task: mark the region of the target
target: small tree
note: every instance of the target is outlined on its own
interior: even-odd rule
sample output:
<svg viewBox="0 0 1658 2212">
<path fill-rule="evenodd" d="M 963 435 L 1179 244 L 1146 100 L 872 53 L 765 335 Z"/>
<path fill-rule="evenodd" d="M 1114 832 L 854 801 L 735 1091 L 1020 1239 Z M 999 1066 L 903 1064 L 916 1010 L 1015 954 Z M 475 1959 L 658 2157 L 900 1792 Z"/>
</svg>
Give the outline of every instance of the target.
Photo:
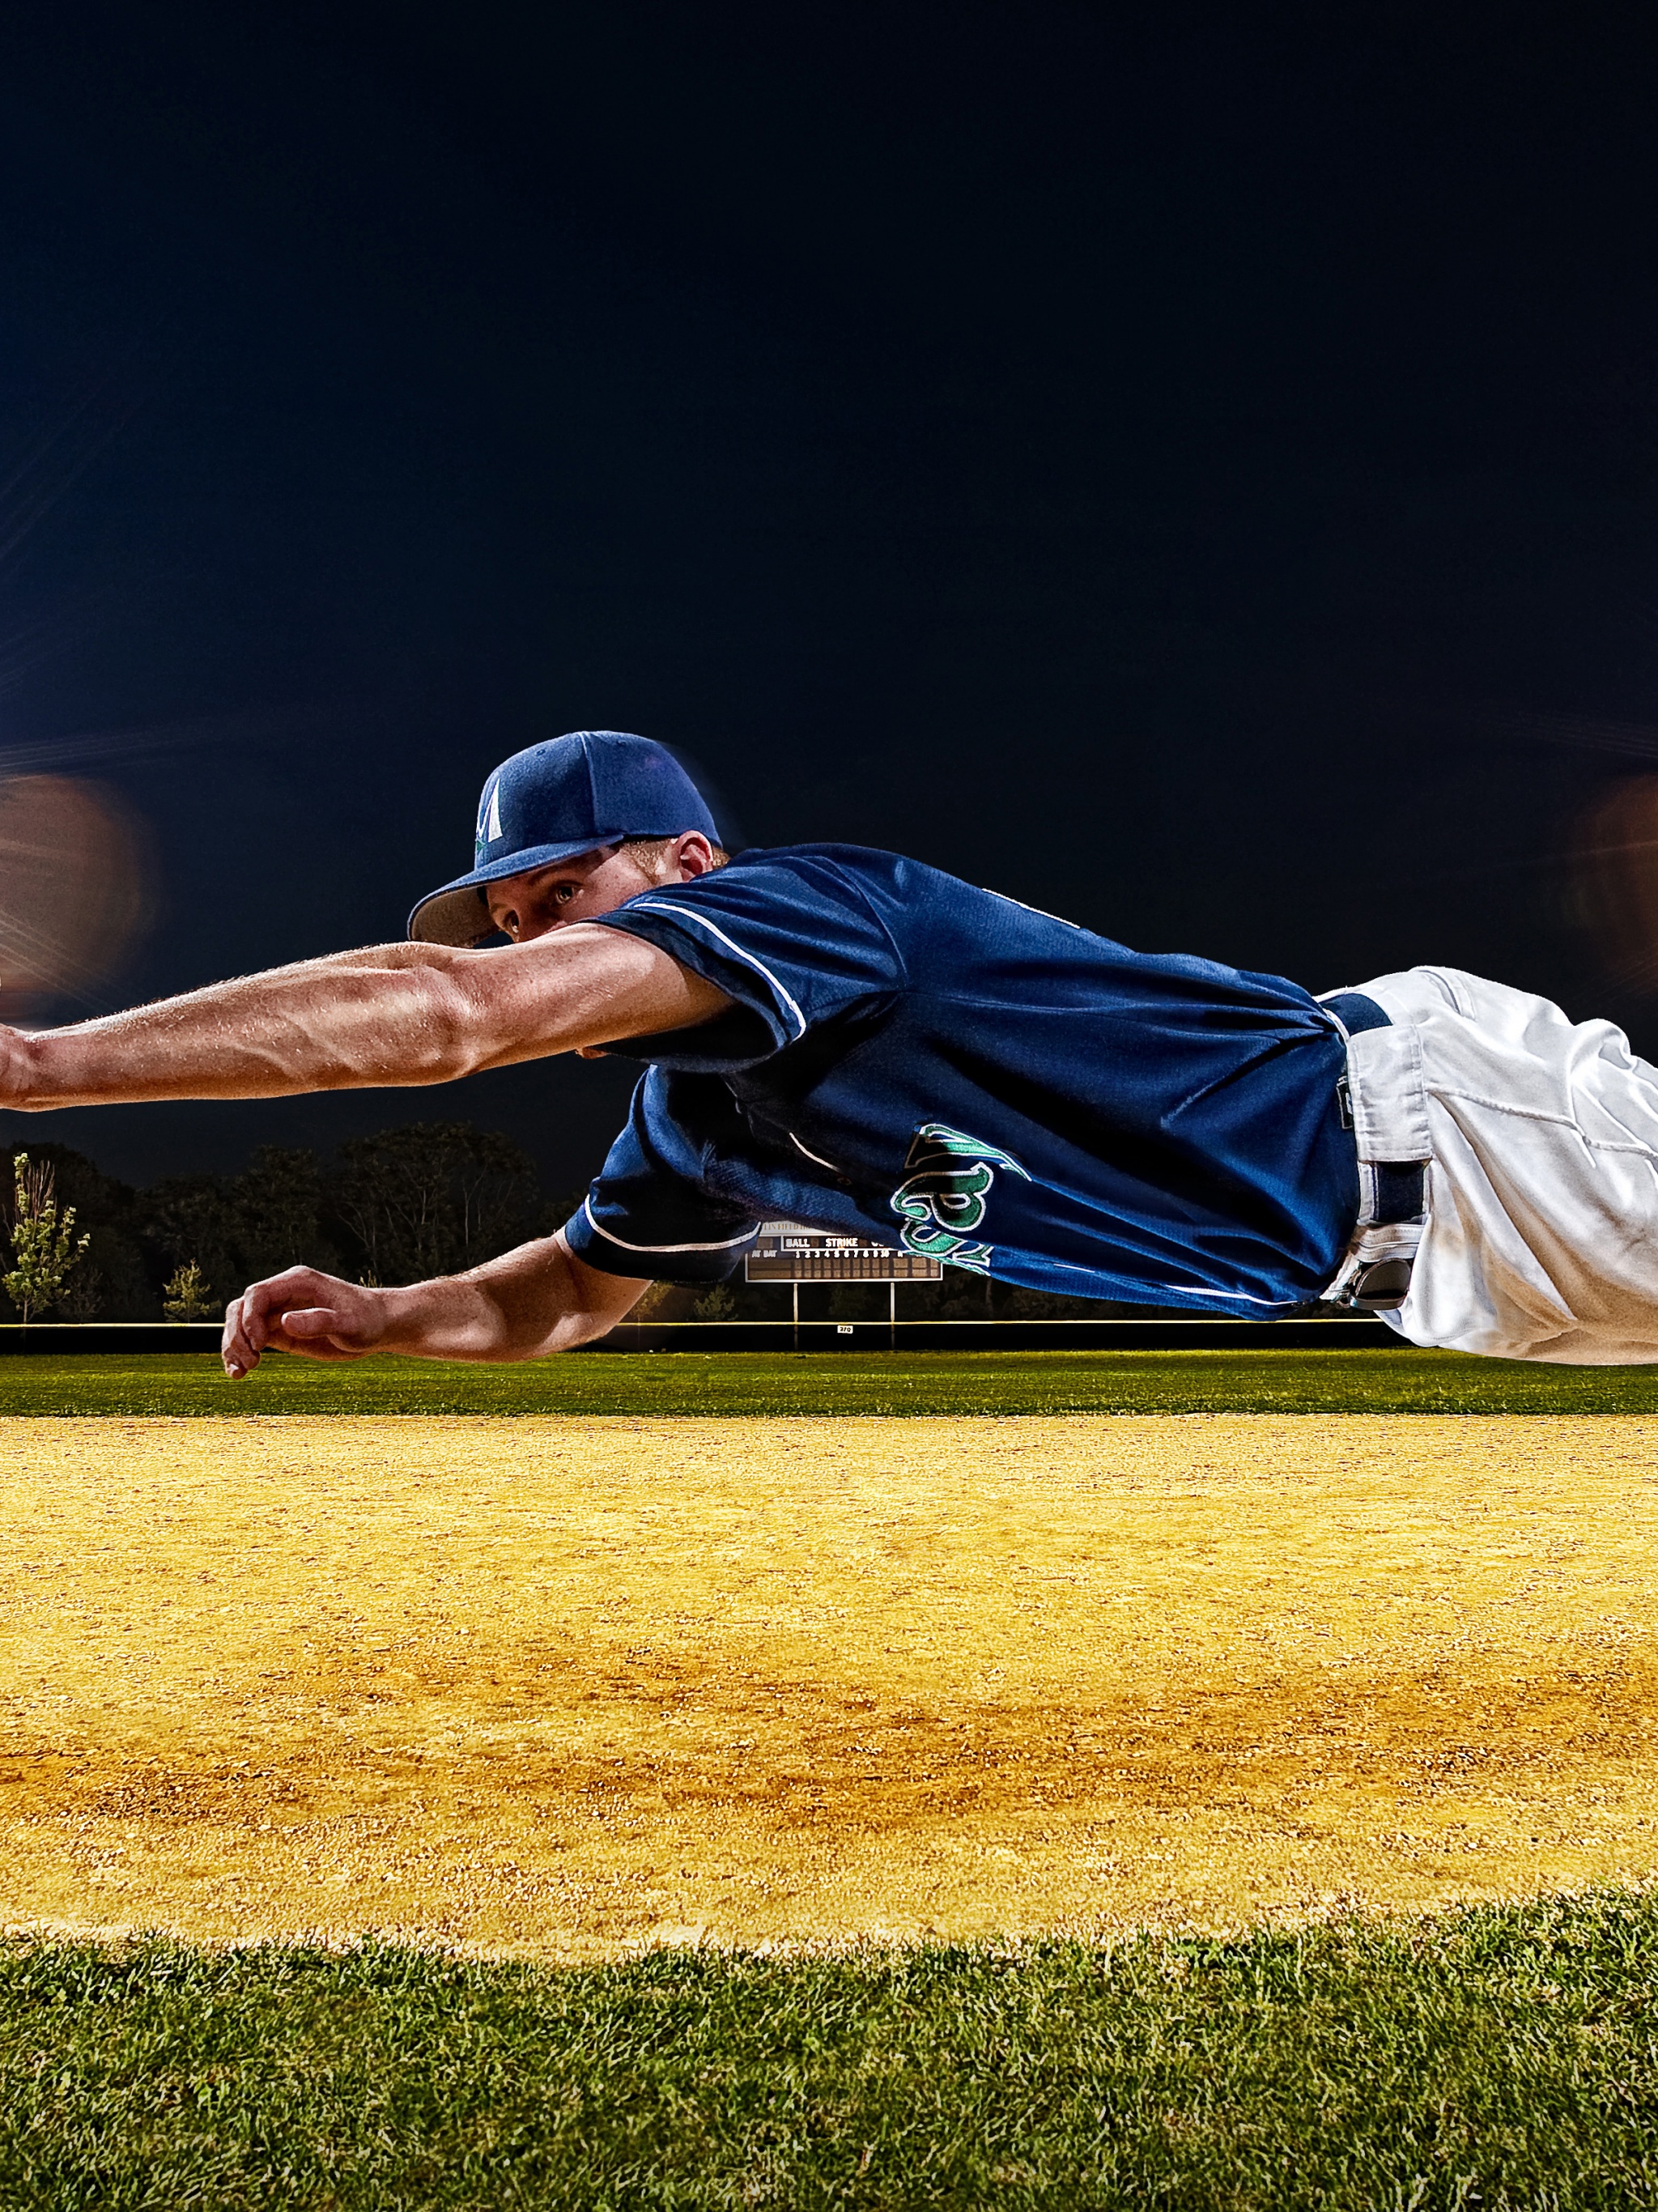
<svg viewBox="0 0 1658 2212">
<path fill-rule="evenodd" d="M 75 1207 L 65 1207 L 60 1218 L 55 1194 L 55 1172 L 51 1162 L 32 1164 L 27 1152 L 19 1152 L 14 1159 L 14 1194 L 10 1234 L 14 1266 L 0 1280 L 27 1327 L 33 1315 L 57 1302 L 69 1279 L 91 1243 L 89 1232 L 74 1237 Z"/>
<path fill-rule="evenodd" d="M 210 1287 L 204 1280 L 197 1263 L 193 1260 L 179 1267 L 164 1288 L 163 1311 L 168 1319 L 177 1322 L 191 1322 L 214 1317 L 216 1310 Z"/>
<path fill-rule="evenodd" d="M 696 1320 L 705 1322 L 726 1322 L 735 1317 L 737 1311 L 736 1301 L 731 1291 L 723 1282 L 715 1285 L 696 1300 L 692 1308 L 692 1314 Z"/>
</svg>

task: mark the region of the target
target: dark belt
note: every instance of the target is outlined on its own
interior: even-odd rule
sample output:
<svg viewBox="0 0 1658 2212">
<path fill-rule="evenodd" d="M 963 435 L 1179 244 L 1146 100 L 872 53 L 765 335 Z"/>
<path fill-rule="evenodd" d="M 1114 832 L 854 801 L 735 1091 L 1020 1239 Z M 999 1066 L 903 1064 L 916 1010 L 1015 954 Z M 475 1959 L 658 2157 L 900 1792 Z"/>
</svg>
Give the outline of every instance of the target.
<svg viewBox="0 0 1658 2212">
<path fill-rule="evenodd" d="M 1424 1163 L 1362 1162 L 1358 1164 L 1361 1194 L 1359 1228 L 1402 1223 L 1420 1218 L 1426 1212 L 1426 1166 Z M 1345 1303 L 1363 1311 L 1394 1310 L 1403 1304 L 1410 1285 L 1412 1261 L 1396 1258 L 1376 1262 L 1361 1270 L 1345 1294 Z M 1378 1003 L 1360 993 L 1342 991 L 1320 1001 L 1335 1015 L 1350 1035 L 1391 1025 L 1390 1018 Z M 1351 1096 L 1345 1076 L 1339 1080 L 1338 1093 L 1344 1127 L 1353 1127 Z"/>
</svg>

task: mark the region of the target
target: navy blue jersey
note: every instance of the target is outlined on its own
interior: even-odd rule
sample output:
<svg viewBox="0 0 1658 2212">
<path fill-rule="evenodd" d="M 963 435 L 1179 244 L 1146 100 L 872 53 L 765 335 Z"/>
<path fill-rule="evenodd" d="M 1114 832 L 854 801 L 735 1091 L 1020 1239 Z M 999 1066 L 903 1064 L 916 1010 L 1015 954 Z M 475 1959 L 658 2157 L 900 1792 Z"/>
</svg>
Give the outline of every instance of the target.
<svg viewBox="0 0 1658 2212">
<path fill-rule="evenodd" d="M 732 1272 L 765 1218 L 852 1232 L 1013 1283 L 1065 1294 L 1209 1311 L 1278 1310 L 1313 1300 L 1334 1275 L 1358 1212 L 1356 1149 L 1337 1103 L 1345 1044 L 1333 1019 L 1297 985 L 1195 958 L 1146 955 L 902 857 L 856 848 L 817 845 L 752 851 L 695 882 L 650 890 L 604 918 L 604 925 L 646 939 L 736 1002 L 705 1024 L 609 1047 L 648 1063 L 627 1123 L 567 1236 L 585 1261 L 608 1273 L 705 1283 Z"/>
</svg>

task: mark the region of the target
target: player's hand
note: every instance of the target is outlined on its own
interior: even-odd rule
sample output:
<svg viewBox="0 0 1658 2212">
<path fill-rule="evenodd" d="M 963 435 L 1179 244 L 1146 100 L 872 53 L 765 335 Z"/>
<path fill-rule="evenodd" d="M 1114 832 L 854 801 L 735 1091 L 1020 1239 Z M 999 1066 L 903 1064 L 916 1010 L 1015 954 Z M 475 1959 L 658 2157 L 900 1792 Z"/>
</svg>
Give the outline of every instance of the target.
<svg viewBox="0 0 1658 2212">
<path fill-rule="evenodd" d="M 389 1293 L 345 1281 L 310 1268 L 297 1267 L 250 1286 L 228 1306 L 222 1342 L 222 1357 L 227 1376 L 236 1381 L 254 1370 L 265 1351 L 280 1351 L 335 1363 L 361 1358 L 380 1344 L 391 1324 Z"/>
</svg>

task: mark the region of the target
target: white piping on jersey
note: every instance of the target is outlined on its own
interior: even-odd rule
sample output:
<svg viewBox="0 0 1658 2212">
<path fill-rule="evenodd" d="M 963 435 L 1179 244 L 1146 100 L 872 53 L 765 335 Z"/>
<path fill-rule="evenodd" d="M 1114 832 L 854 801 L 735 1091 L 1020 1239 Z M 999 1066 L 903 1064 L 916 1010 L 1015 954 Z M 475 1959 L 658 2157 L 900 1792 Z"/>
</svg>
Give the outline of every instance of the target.
<svg viewBox="0 0 1658 2212">
<path fill-rule="evenodd" d="M 602 1226 L 592 1215 L 590 1200 L 584 1200 L 582 1212 L 592 1229 L 601 1237 L 623 1249 L 635 1252 L 667 1254 L 726 1250 L 750 1241 L 758 1234 L 757 1230 L 752 1230 L 731 1239 L 716 1242 L 652 1245 L 634 1243 L 620 1238 Z"/>
<path fill-rule="evenodd" d="M 805 1157 L 838 1176 L 842 1172 L 835 1164 L 811 1152 L 792 1131 L 789 1134 L 789 1140 Z"/>
<path fill-rule="evenodd" d="M 705 928 L 735 956 L 758 972 L 771 986 L 798 1025 L 795 1037 L 803 1036 L 808 1025 L 798 1004 L 780 981 L 761 961 L 743 949 L 707 917 L 671 902 L 653 901 L 645 896 L 631 902 L 636 910 L 668 912 Z"/>
<path fill-rule="evenodd" d="M 1029 903 L 1009 894 L 1001 893 L 988 887 L 981 886 L 991 896 L 1008 903 L 1013 904 L 1039 918 L 1052 920 L 1082 933 L 1094 933 L 1066 917 L 1056 915 L 1048 910 L 1037 908 Z"/>
</svg>

